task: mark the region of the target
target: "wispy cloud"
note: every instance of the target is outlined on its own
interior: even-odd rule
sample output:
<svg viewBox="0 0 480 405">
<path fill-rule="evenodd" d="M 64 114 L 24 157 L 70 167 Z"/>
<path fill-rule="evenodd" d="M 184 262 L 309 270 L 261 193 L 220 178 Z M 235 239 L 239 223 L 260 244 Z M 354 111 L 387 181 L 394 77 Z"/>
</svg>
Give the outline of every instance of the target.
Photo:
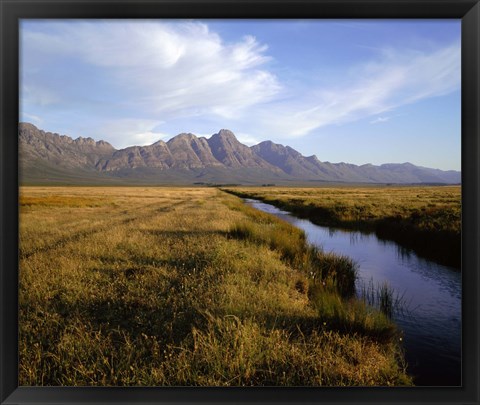
<svg viewBox="0 0 480 405">
<path fill-rule="evenodd" d="M 28 121 L 36 125 L 42 125 L 43 121 L 44 122 L 42 118 L 36 115 L 31 114 L 24 112 L 23 115 Z"/>
<path fill-rule="evenodd" d="M 263 111 L 259 117 L 265 130 L 274 131 L 285 136 L 303 136 L 318 128 L 330 125 L 341 124 L 384 113 L 404 105 L 428 98 L 444 95 L 460 88 L 460 44 L 455 43 L 449 46 L 427 52 L 407 49 L 389 49 L 382 51 L 380 59 L 351 69 L 342 82 L 329 88 L 313 89 L 310 93 L 294 99 L 289 103 L 277 103 L 269 110 Z M 381 119 L 377 122 L 386 121 Z"/>
</svg>

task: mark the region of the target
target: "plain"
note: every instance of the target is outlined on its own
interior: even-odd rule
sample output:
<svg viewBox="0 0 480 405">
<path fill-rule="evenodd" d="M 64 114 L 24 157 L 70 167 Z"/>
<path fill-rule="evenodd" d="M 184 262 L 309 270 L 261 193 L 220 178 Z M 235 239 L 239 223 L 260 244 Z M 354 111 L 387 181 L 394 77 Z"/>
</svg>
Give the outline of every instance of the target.
<svg viewBox="0 0 480 405">
<path fill-rule="evenodd" d="M 325 253 L 306 244 L 304 234 L 285 222 L 246 206 L 241 199 L 215 188 L 67 187 L 21 187 L 20 192 L 20 339 L 20 385 L 179 386 L 275 386 L 410 385 L 412 380 L 406 375 L 399 332 L 389 318 L 353 296 L 356 265 L 348 258 Z"/>
</svg>

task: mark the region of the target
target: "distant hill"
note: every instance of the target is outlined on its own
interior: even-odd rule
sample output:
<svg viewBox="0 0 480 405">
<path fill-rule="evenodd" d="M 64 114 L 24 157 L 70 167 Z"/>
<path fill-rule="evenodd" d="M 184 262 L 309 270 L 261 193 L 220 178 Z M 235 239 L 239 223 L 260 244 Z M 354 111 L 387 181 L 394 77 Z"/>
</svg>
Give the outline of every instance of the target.
<svg viewBox="0 0 480 405">
<path fill-rule="evenodd" d="M 238 184 L 298 184 L 323 182 L 360 183 L 395 183 L 399 184 L 420 183 L 453 184 L 461 182 L 461 174 L 457 171 L 445 171 L 416 166 L 410 163 L 374 165 L 369 164 L 358 166 L 353 164 L 320 162 L 315 155 L 306 157 L 292 148 L 268 141 L 249 147 L 239 142 L 231 131 L 223 129 L 209 138 L 198 137 L 190 133 L 182 133 L 165 142 L 161 140 L 149 146 L 134 146 L 118 150 L 105 141 L 96 141 L 91 138 L 72 138 L 67 136 L 43 131 L 28 123 L 19 123 L 19 153 L 20 181 L 24 184 L 189 184 L 197 183 Z"/>
</svg>

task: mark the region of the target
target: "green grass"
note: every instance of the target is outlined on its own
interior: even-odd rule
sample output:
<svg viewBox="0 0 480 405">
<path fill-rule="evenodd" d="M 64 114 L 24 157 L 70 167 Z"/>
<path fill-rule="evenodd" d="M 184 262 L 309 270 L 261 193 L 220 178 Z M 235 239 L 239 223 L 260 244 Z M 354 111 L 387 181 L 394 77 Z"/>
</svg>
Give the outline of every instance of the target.
<svg viewBox="0 0 480 405">
<path fill-rule="evenodd" d="M 67 386 L 276 386 L 410 385 L 412 380 L 405 374 L 398 329 L 386 316 L 352 297 L 356 266 L 346 258 L 338 257 L 307 247 L 304 234 L 288 224 L 244 205 L 238 198 L 211 188 L 81 188 L 22 187 L 20 191 L 19 345 L 20 385 Z"/>
<path fill-rule="evenodd" d="M 275 205 L 320 225 L 362 230 L 368 232 L 375 232 L 379 238 L 395 241 L 405 247 L 410 248 L 426 258 L 460 269 L 461 259 L 461 186 L 431 186 L 378 187 L 366 186 L 364 187 L 309 188 L 267 187 L 244 187 L 226 188 L 224 190 L 241 197 L 257 199 Z"/>
</svg>

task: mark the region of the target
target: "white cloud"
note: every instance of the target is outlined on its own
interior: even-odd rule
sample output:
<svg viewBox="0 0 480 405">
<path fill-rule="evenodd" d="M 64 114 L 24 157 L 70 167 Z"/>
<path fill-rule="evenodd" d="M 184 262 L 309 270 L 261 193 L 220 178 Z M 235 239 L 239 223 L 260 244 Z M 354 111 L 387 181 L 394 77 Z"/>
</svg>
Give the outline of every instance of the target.
<svg viewBox="0 0 480 405">
<path fill-rule="evenodd" d="M 256 136 L 247 133 L 239 132 L 240 133 L 235 133 L 236 136 L 239 141 L 244 144 L 248 146 L 252 146 L 257 144 L 261 142 Z"/>
<path fill-rule="evenodd" d="M 155 128 L 162 124 L 162 122 L 153 120 L 143 119 L 145 120 L 137 119 L 125 118 L 123 119 L 118 119 L 105 122 L 98 126 L 92 134 L 97 139 L 102 139 L 111 143 L 114 147 L 119 149 L 135 145 L 148 145 L 166 137 L 167 135 L 163 133 L 155 131 Z"/>
<path fill-rule="evenodd" d="M 136 109 L 152 116 L 157 116 L 164 120 L 175 118 L 208 114 L 219 117 L 236 117 L 249 107 L 271 100 L 281 89 L 276 77 L 262 67 L 269 59 L 265 54 L 267 47 L 258 43 L 254 37 L 248 35 L 236 43 L 224 43 L 216 33 L 211 32 L 205 24 L 194 22 L 173 23 L 153 21 L 113 21 L 94 22 L 67 22 L 49 23 L 49 33 L 26 30 L 22 37 L 25 50 L 25 67 L 37 64 L 45 69 L 43 73 L 48 75 L 48 58 L 57 63 L 81 64 L 72 68 L 72 82 L 78 79 L 87 83 L 95 81 L 90 70 L 81 66 L 95 66 L 95 75 L 100 75 L 118 91 L 117 100 L 113 99 L 114 95 L 104 94 L 100 96 L 93 83 L 90 94 L 75 92 L 72 86 L 59 87 L 54 90 L 60 98 L 47 101 L 64 105 L 77 102 L 79 97 L 108 99 L 113 107 L 117 103 L 123 108 Z M 32 84 L 26 68 L 24 92 Z M 34 103 L 38 102 L 30 95 L 30 100 Z"/>
<path fill-rule="evenodd" d="M 156 132 L 146 131 L 148 132 L 136 133 L 128 137 L 129 143 L 121 147 L 134 146 L 139 146 L 150 145 L 160 140 L 164 140 L 165 141 L 171 138 L 171 136 L 167 134 Z"/>
</svg>

